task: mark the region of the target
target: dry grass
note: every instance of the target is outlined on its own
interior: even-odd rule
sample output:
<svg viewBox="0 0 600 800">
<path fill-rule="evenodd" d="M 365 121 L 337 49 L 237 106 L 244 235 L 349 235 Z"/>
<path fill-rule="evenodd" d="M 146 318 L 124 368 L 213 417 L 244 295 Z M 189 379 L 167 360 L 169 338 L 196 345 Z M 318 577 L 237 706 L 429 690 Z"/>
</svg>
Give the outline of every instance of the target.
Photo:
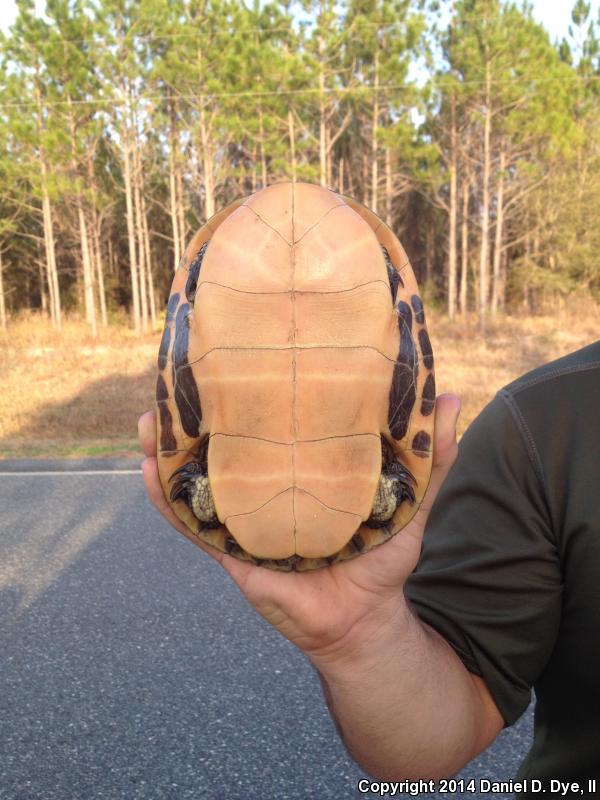
<svg viewBox="0 0 600 800">
<path fill-rule="evenodd" d="M 101 333 L 95 342 L 89 335 L 85 324 L 76 320 L 68 320 L 61 335 L 51 329 L 48 323 L 36 315 L 27 315 L 15 320 L 0 338 L 0 368 L 3 390 L 0 396 L 0 458 L 76 455 L 123 455 L 137 452 L 137 419 L 140 412 L 153 406 L 156 358 L 161 333 L 149 334 L 138 340 L 126 327 L 112 327 Z"/>
<path fill-rule="evenodd" d="M 469 318 L 465 323 L 451 322 L 445 317 L 429 313 L 428 322 L 436 364 L 436 380 L 438 394 L 448 391 L 458 394 L 463 402 L 458 430 L 460 435 L 500 388 L 530 370 L 594 342 L 600 337 L 600 306 L 590 304 L 586 305 L 585 314 L 578 314 L 568 308 L 557 308 L 552 315 L 522 318 L 502 316 L 488 323 L 485 337 L 481 337 L 475 316 Z"/>
<path fill-rule="evenodd" d="M 61 336 L 52 331 L 48 323 L 36 314 L 14 319 L 6 333 L 0 333 L 0 372 L 2 379 L 0 398 L 0 458 L 138 454 L 136 426 L 139 413 L 153 406 L 156 356 L 160 337 L 159 331 L 138 339 L 125 327 L 114 327 L 102 332 L 96 342 L 89 337 L 85 324 L 76 320 L 68 320 Z M 485 339 L 480 336 L 475 318 L 451 323 L 440 314 L 429 311 L 428 322 L 435 355 L 438 392 L 453 391 L 462 397 L 463 407 L 459 428 L 460 434 L 501 386 L 538 365 L 596 341 L 600 327 L 600 309 L 590 304 L 584 314 L 558 308 L 553 315 L 532 318 L 502 317 L 490 323 Z"/>
</svg>

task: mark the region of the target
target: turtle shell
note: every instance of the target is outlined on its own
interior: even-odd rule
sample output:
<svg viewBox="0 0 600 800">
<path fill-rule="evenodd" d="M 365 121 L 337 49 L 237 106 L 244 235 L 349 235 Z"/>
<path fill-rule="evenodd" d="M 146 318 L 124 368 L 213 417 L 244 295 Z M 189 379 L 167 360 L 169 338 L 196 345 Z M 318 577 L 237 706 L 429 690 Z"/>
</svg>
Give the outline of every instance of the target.
<svg viewBox="0 0 600 800">
<path fill-rule="evenodd" d="M 277 183 L 233 203 L 215 216 L 193 237 L 174 276 L 159 353 L 157 386 L 158 464 L 162 488 L 177 516 L 203 541 L 234 556 L 277 569 L 312 569 L 357 556 L 398 533 L 415 514 L 430 480 L 435 396 L 433 357 L 415 277 L 402 246 L 389 227 L 372 212 L 351 199 L 310 183 Z"/>
</svg>

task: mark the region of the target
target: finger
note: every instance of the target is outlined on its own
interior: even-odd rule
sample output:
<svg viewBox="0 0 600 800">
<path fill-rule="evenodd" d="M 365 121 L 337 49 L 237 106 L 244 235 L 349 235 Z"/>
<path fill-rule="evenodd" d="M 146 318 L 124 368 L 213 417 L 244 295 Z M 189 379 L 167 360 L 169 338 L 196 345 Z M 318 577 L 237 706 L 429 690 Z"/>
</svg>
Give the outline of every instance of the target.
<svg viewBox="0 0 600 800">
<path fill-rule="evenodd" d="M 154 411 L 148 411 L 141 415 L 138 421 L 138 435 L 141 447 L 146 456 L 156 456 L 157 449 L 156 430 L 156 415 Z"/>
</svg>

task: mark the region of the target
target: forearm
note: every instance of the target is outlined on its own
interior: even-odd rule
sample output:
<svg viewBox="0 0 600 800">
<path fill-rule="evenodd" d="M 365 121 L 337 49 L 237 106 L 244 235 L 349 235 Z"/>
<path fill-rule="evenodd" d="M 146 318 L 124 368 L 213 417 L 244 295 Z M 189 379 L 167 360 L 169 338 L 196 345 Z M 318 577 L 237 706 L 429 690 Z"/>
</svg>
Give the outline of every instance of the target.
<svg viewBox="0 0 600 800">
<path fill-rule="evenodd" d="M 404 604 L 391 623 L 387 623 L 364 638 L 360 644 L 344 653 L 311 656 L 311 661 L 319 672 L 328 705 L 341 737 L 354 759 L 369 773 L 385 779 L 437 778 L 453 774 L 491 743 L 502 726 L 502 720 L 482 681 L 469 673 L 447 642 L 432 629 L 422 624 Z"/>
</svg>

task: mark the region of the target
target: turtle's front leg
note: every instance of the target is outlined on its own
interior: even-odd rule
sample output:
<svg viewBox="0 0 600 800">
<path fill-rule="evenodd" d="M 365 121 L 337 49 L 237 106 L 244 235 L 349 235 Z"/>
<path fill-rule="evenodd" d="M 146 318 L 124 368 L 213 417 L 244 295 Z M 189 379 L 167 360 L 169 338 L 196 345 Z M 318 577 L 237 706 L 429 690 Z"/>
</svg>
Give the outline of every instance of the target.
<svg viewBox="0 0 600 800">
<path fill-rule="evenodd" d="M 174 471 L 170 479 L 173 483 L 170 494 L 170 501 L 183 500 L 188 505 L 196 517 L 208 528 L 218 528 L 221 524 L 216 513 L 214 501 L 205 465 L 198 461 L 190 461 Z"/>
</svg>

